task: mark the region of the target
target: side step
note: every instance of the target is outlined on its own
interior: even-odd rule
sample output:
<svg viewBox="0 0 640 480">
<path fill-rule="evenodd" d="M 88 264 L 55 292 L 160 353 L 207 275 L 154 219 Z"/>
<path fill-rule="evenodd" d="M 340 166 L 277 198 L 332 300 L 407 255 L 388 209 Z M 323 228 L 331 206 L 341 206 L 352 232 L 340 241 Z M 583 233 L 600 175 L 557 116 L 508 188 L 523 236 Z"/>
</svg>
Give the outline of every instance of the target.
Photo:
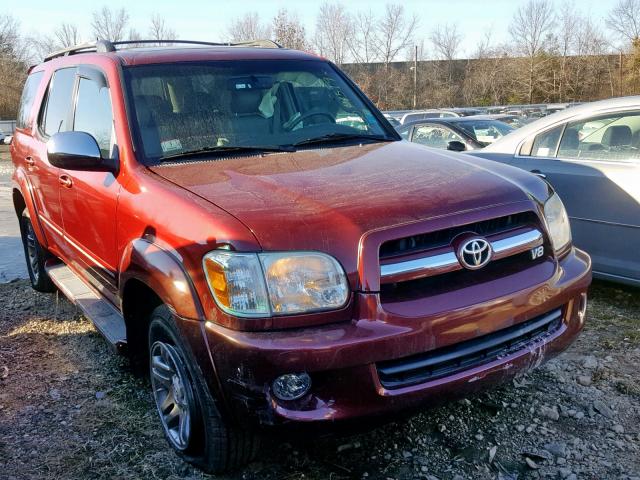
<svg viewBox="0 0 640 480">
<path fill-rule="evenodd" d="M 126 349 L 126 326 L 122 315 L 105 299 L 101 297 L 83 280 L 64 263 L 57 263 L 46 266 L 46 271 L 53 282 L 68 299 L 81 309 L 85 316 L 91 320 L 97 329 L 115 349 L 119 353 L 123 353 Z"/>
</svg>

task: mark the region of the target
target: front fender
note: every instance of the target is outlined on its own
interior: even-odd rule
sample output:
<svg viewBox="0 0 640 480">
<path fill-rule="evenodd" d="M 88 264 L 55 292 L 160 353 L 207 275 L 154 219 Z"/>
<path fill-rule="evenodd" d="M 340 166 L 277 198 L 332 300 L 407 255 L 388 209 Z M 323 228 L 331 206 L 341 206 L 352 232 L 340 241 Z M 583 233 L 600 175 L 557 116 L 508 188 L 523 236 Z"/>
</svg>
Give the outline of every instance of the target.
<svg viewBox="0 0 640 480">
<path fill-rule="evenodd" d="M 14 207 L 19 220 L 21 213 L 16 202 L 16 194 L 21 196 L 29 215 L 37 240 L 44 248 L 48 248 L 48 242 L 40 221 L 36 208 L 31 184 L 23 169 L 17 168 L 14 172 L 12 178 L 12 192 Z"/>
<path fill-rule="evenodd" d="M 179 255 L 148 240 L 140 238 L 133 241 L 126 246 L 120 262 L 119 277 L 120 298 L 123 298 L 124 289 L 129 279 L 136 279 L 142 282 L 152 289 L 178 316 L 189 319 L 204 320 L 204 311 L 192 281 L 181 261 Z"/>
</svg>

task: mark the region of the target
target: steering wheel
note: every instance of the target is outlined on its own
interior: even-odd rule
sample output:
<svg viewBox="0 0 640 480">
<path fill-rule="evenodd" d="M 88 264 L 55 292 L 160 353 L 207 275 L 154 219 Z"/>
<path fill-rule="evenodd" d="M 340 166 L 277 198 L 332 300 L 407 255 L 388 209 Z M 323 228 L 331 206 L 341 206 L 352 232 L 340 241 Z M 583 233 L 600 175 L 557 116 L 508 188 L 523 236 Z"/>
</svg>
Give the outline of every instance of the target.
<svg viewBox="0 0 640 480">
<path fill-rule="evenodd" d="M 316 116 L 323 116 L 329 119 L 330 123 L 335 123 L 334 117 L 329 113 L 325 111 L 318 109 L 312 109 L 307 112 L 292 120 L 290 124 L 285 128 L 286 131 L 290 131 L 303 121 L 309 118 Z"/>
</svg>

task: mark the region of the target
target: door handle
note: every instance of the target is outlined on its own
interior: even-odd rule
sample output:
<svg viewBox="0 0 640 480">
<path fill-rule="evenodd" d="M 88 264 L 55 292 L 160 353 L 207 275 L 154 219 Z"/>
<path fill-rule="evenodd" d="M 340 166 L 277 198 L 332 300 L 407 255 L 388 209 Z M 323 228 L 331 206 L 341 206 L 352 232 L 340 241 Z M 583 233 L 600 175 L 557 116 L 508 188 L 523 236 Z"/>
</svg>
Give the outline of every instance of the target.
<svg viewBox="0 0 640 480">
<path fill-rule="evenodd" d="M 33 167 L 35 165 L 35 161 L 31 156 L 27 156 L 26 158 L 25 156 L 25 162 L 29 167 Z"/>
<path fill-rule="evenodd" d="M 71 188 L 73 184 L 71 177 L 65 174 L 59 176 L 59 181 L 60 185 L 66 188 Z"/>
<path fill-rule="evenodd" d="M 539 170 L 538 169 L 534 169 L 530 172 L 540 177 L 541 178 L 546 179 L 547 177 L 546 175 Z"/>
</svg>

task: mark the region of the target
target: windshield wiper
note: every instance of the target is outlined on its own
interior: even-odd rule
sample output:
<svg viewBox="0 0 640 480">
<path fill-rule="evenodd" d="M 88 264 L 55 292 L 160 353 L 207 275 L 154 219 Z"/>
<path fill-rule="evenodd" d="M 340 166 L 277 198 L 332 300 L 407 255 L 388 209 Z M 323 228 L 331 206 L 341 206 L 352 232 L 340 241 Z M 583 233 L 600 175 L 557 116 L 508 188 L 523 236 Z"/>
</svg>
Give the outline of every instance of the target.
<svg viewBox="0 0 640 480">
<path fill-rule="evenodd" d="M 213 153 L 240 153 L 247 154 L 266 153 L 289 152 L 295 151 L 294 147 L 286 145 L 280 146 L 237 146 L 226 145 L 220 146 L 205 147 L 197 149 L 185 151 L 161 157 L 159 161 L 172 160 Z"/>
<path fill-rule="evenodd" d="M 345 140 L 359 140 L 382 141 L 392 141 L 393 139 L 389 137 L 381 135 L 353 134 L 333 133 L 322 135 L 322 136 L 305 139 L 291 145 L 294 147 L 317 144 L 330 143 Z"/>
</svg>

